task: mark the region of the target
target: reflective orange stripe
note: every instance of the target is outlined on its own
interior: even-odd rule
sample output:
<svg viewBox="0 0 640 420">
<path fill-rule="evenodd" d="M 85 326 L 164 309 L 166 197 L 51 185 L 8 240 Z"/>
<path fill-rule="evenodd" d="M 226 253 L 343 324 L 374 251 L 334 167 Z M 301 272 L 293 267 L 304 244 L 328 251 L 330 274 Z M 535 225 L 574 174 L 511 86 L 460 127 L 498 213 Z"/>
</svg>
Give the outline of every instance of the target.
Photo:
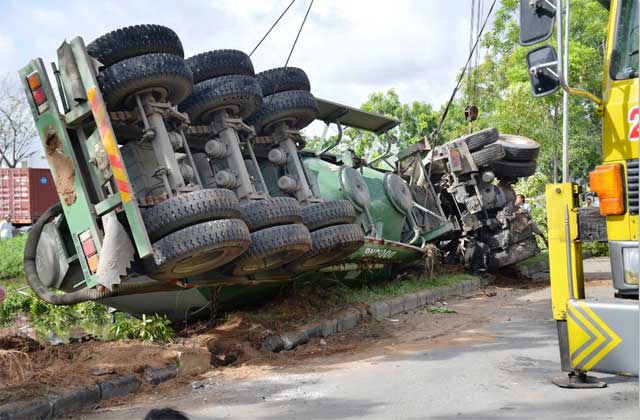
<svg viewBox="0 0 640 420">
<path fill-rule="evenodd" d="M 99 95 L 96 87 L 91 87 L 87 92 L 87 96 L 98 128 L 102 143 L 108 158 L 117 187 L 120 193 L 123 204 L 128 203 L 132 198 L 131 188 L 125 168 L 120 156 L 113 130 L 109 122 L 106 108 Z"/>
</svg>

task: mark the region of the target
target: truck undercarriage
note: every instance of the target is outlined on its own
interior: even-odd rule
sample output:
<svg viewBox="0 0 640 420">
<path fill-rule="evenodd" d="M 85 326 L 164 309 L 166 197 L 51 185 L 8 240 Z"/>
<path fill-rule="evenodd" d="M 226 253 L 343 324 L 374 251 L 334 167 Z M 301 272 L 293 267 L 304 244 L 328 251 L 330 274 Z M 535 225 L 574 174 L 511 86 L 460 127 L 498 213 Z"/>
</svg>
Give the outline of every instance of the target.
<svg viewBox="0 0 640 420">
<path fill-rule="evenodd" d="M 25 253 L 25 270 L 29 283 L 40 297 L 53 304 L 70 304 L 93 299 L 134 314 L 163 313 L 179 321 L 204 308 L 222 286 L 248 287 L 291 281 L 328 272 L 343 274 L 394 267 L 424 258 L 426 244 L 434 244 L 450 263 L 461 263 L 472 271 L 497 270 L 538 253 L 531 216 L 515 205 L 514 182 L 535 172 L 539 145 L 530 139 L 499 134 L 495 129 L 483 130 L 432 148 L 425 139 L 393 156 L 389 151 L 369 164 L 349 152 L 330 154 L 335 145 L 320 152 L 308 151 L 302 130 L 314 120 L 360 129 L 389 135 L 401 121 L 313 97 L 307 76 L 300 68 L 284 67 L 256 74 L 249 56 L 236 50 L 209 51 L 184 60 L 179 38 L 171 29 L 156 25 L 139 25 L 108 33 L 86 46 L 78 37 L 58 49 L 58 68 L 54 67 L 61 110 L 41 59 L 33 60 L 19 72 L 54 178 L 61 203 L 44 214 L 32 228 Z M 169 303 L 179 293 L 180 305 Z"/>
</svg>

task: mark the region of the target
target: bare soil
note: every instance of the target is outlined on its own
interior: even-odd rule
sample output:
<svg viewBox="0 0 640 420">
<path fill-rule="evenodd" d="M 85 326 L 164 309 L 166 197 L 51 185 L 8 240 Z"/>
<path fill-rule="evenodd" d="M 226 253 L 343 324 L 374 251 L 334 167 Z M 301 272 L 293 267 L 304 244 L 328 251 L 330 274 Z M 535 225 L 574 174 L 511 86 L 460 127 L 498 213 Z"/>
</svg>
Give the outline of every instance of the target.
<svg viewBox="0 0 640 420">
<path fill-rule="evenodd" d="M 161 399 L 190 392 L 193 380 L 221 380 L 259 377 L 282 369 L 311 371 L 327 369 L 336 364 L 388 354 L 455 344 L 494 340 L 493 336 L 479 328 L 494 312 L 497 307 L 513 304 L 514 297 L 525 293 L 531 287 L 544 287 L 546 283 L 535 283 L 498 279 L 498 286 L 490 286 L 471 297 L 459 297 L 442 304 L 456 313 L 433 313 L 426 309 L 418 309 L 381 322 L 364 322 L 348 332 L 323 339 L 312 339 L 310 343 L 287 352 L 273 353 L 261 350 L 262 340 L 274 331 L 285 332 L 317 316 L 321 299 L 286 297 L 273 304 L 269 312 L 284 315 L 259 321 L 254 314 L 239 312 L 222 323 L 201 323 L 192 325 L 180 332 L 174 343 L 167 345 L 132 342 L 102 342 L 94 340 L 86 342 L 54 346 L 47 344 L 42 345 L 29 339 L 6 337 L 0 340 L 0 348 L 26 355 L 22 378 L 11 376 L 8 370 L 0 370 L 0 404 L 36 396 L 59 394 L 72 389 L 88 386 L 122 375 L 135 374 L 141 377 L 145 367 L 160 367 L 175 360 L 174 349 L 179 346 L 206 347 L 212 354 L 211 370 L 197 378 L 178 378 L 156 386 L 145 385 L 142 393 L 101 404 L 112 406 Z M 346 308 L 340 307 L 322 313 L 323 318 Z"/>
</svg>

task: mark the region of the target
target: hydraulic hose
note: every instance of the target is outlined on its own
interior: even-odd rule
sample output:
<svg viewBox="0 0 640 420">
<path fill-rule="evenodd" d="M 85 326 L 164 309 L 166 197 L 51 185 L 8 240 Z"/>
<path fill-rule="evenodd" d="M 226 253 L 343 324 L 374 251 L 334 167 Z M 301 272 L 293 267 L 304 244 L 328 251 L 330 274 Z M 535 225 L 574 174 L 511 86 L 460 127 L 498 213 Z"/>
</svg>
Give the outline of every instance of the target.
<svg viewBox="0 0 640 420">
<path fill-rule="evenodd" d="M 33 226 L 28 236 L 24 253 L 24 269 L 27 281 L 29 285 L 39 297 L 50 304 L 59 305 L 70 305 L 82 302 L 96 300 L 113 297 L 144 293 L 177 290 L 179 288 L 172 284 L 155 281 L 150 281 L 138 283 L 125 283 L 114 286 L 114 290 L 110 291 L 106 289 L 102 290 L 86 288 L 74 292 L 64 293 L 59 293 L 49 290 L 41 281 L 38 275 L 36 267 L 36 257 L 37 247 L 43 228 L 48 221 L 62 213 L 62 205 L 59 203 L 50 208 L 42 215 L 41 215 Z"/>
</svg>

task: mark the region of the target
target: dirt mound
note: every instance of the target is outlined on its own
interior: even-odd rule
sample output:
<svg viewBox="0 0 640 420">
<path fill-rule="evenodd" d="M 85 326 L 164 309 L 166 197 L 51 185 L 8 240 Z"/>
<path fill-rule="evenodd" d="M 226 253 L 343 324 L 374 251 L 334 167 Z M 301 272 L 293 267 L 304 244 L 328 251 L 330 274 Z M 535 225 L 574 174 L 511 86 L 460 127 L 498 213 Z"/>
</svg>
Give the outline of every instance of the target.
<svg viewBox="0 0 640 420">
<path fill-rule="evenodd" d="M 42 349 L 43 347 L 39 342 L 31 338 L 22 336 L 4 336 L 0 338 L 0 350 L 13 350 L 25 353 L 31 353 Z"/>
</svg>

